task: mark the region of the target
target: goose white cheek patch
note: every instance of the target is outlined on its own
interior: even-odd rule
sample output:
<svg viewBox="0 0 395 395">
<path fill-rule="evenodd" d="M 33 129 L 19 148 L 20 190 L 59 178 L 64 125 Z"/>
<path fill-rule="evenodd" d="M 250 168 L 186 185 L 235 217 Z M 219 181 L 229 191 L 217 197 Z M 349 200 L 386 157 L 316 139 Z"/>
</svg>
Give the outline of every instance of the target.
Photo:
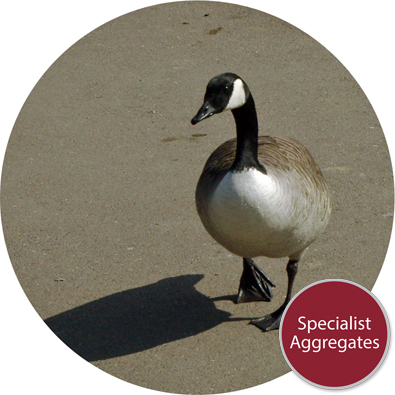
<svg viewBox="0 0 395 395">
<path fill-rule="evenodd" d="M 234 81 L 233 86 L 233 91 L 227 106 L 226 106 L 225 110 L 231 110 L 240 107 L 245 104 L 246 100 L 246 95 L 242 80 L 238 79 Z"/>
</svg>

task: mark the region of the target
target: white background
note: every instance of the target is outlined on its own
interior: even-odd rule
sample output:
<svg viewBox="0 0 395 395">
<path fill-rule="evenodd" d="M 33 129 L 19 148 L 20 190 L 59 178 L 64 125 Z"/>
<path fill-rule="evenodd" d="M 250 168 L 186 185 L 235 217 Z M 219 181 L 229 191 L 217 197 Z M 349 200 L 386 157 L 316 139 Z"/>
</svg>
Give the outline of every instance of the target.
<svg viewBox="0 0 395 395">
<path fill-rule="evenodd" d="M 290 0 L 251 1 L 247 0 L 228 1 L 261 10 L 287 21 L 310 35 L 332 52 L 352 74 L 364 91 L 374 108 L 385 133 L 391 152 L 395 153 L 394 120 L 394 39 L 393 6 L 391 1 L 335 0 L 328 1 Z M 12 127 L 25 100 L 41 76 L 56 59 L 79 39 L 104 23 L 119 16 L 143 7 L 156 4 L 160 1 L 117 1 L 69 0 L 65 2 L 16 0 L 12 2 L 3 2 L 1 24 L 0 99 L 1 103 L 0 130 L 0 156 L 2 161 Z M 153 392 L 119 380 L 99 370 L 77 356 L 57 339 L 37 315 L 22 290 L 11 267 L 2 236 L 0 234 L 0 353 L 2 362 L 0 388 L 0 393 L 16 395 L 27 393 L 54 394 L 86 393 L 103 394 L 114 393 L 121 395 L 138 392 L 143 395 Z M 395 316 L 393 287 L 395 247 L 392 241 L 382 270 L 373 291 L 385 308 L 390 319 Z M 392 377 L 395 370 L 395 358 L 390 349 L 387 359 L 375 375 L 363 384 L 341 392 L 356 394 L 389 393 L 394 389 Z M 251 395 L 292 390 L 293 395 L 303 394 L 307 395 L 325 391 L 306 384 L 292 372 L 264 385 L 242 391 L 244 395 Z"/>
</svg>

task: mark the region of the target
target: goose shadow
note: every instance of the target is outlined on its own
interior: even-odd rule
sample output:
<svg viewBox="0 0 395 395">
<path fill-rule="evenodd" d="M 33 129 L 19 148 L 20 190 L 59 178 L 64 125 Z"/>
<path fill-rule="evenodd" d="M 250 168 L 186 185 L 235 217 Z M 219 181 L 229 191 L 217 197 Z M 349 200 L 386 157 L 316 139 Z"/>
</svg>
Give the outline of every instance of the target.
<svg viewBox="0 0 395 395">
<path fill-rule="evenodd" d="M 208 330 L 224 322 L 236 320 L 230 318 L 230 313 L 217 309 L 213 300 L 199 292 L 193 287 L 205 276 L 201 275 L 185 275 L 164 279 L 152 284 L 107 296 L 49 318 L 44 321 L 54 333 L 70 348 L 87 361 L 94 361 L 107 359 L 139 352 L 152 348 L 159 345 L 192 336 Z"/>
</svg>

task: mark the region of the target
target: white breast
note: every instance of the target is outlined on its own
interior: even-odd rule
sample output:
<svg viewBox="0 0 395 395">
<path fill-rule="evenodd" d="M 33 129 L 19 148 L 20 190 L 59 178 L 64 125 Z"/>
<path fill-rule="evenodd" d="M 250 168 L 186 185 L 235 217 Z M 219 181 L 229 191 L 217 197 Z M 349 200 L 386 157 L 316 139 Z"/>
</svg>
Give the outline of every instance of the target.
<svg viewBox="0 0 395 395">
<path fill-rule="evenodd" d="M 205 224 L 208 231 L 217 241 L 230 251 L 240 256 L 247 257 L 261 256 L 278 257 L 288 256 L 304 247 L 305 241 L 301 240 L 300 232 L 295 232 L 296 211 L 295 204 L 301 199 L 292 195 L 289 190 L 285 193 L 286 186 L 281 184 L 275 176 L 267 175 L 255 169 L 249 169 L 242 172 L 229 172 L 219 184 L 213 193 L 208 208 L 209 223 Z"/>
</svg>

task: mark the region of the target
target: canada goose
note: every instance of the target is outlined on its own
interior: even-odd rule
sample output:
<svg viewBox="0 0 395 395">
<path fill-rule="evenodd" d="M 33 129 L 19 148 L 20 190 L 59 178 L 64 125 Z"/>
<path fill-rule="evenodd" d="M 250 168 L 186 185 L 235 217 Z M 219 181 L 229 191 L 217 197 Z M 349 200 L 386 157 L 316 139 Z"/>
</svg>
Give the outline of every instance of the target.
<svg viewBox="0 0 395 395">
<path fill-rule="evenodd" d="M 198 213 L 205 228 L 216 241 L 231 252 L 243 258 L 243 271 L 240 282 L 237 303 L 271 300 L 273 283 L 263 271 L 253 262 L 252 258 L 262 256 L 277 258 L 287 257 L 288 291 L 284 302 L 278 310 L 262 318 L 250 321 L 264 331 L 279 329 L 282 314 L 291 297 L 293 282 L 296 275 L 299 261 L 307 248 L 324 229 L 328 223 L 331 209 L 328 187 L 317 164 L 304 146 L 294 139 L 264 136 L 258 137 L 258 123 L 254 100 L 246 83 L 238 76 L 232 73 L 225 73 L 215 77 L 208 83 L 202 107 L 191 121 L 193 125 L 213 115 L 228 110 L 232 111 L 236 125 L 237 138 L 225 142 L 212 153 L 205 165 L 196 188 L 196 204 Z"/>
</svg>

